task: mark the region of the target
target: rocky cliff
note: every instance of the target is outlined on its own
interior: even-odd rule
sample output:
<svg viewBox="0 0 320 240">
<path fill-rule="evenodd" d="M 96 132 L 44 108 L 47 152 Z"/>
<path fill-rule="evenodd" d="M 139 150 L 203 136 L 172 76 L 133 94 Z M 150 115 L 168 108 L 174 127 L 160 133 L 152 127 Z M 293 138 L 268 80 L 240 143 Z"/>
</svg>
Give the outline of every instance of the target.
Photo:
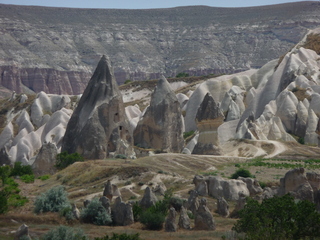
<svg viewBox="0 0 320 240">
<path fill-rule="evenodd" d="M 116 78 L 119 83 L 127 79 L 136 80 L 159 78 L 162 74 L 168 77 L 180 72 L 187 72 L 197 75 L 203 75 L 211 73 L 226 73 L 237 72 L 245 69 L 261 67 L 265 63 L 286 53 L 308 30 L 320 24 L 320 3 L 313 1 L 248 8 L 216 8 L 203 6 L 183 7 L 167 9 L 137 10 L 97 9 L 75 9 L 0 5 L 0 84 L 6 88 L 20 92 L 37 92 L 78 94 L 82 93 L 101 55 L 106 53 L 112 59 Z"/>
</svg>

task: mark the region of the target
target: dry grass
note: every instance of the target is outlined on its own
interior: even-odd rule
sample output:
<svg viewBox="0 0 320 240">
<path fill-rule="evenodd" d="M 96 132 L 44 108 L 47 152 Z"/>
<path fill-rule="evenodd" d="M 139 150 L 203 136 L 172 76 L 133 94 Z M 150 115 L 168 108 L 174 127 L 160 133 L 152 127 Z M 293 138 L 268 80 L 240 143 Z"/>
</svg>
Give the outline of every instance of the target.
<svg viewBox="0 0 320 240">
<path fill-rule="evenodd" d="M 319 55 L 320 53 L 320 34 L 309 34 L 307 37 L 306 41 L 304 45 L 302 47 L 313 50 Z"/>
</svg>

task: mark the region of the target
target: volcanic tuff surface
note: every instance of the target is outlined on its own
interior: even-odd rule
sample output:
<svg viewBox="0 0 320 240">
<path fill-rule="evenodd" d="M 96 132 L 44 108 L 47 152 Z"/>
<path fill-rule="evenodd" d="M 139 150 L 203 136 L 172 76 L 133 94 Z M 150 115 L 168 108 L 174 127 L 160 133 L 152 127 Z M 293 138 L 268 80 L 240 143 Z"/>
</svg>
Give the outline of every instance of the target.
<svg viewBox="0 0 320 240">
<path fill-rule="evenodd" d="M 309 29 L 318 26 L 320 22 L 320 4 L 315 1 L 302 2 L 249 8 L 217 8 L 202 6 L 182 7 L 167 9 L 135 10 L 99 9 L 75 9 L 0 5 L 0 84 L 6 88 L 0 87 L 1 95 L 8 93 L 8 89 L 26 93 L 43 91 L 47 93 L 66 94 L 78 94 L 82 93 L 101 55 L 106 54 L 112 59 L 116 78 L 119 83 L 126 79 L 137 80 L 158 78 L 162 74 L 168 77 L 183 71 L 199 75 L 214 73 L 234 72 L 250 68 L 257 68 L 287 52 Z"/>
</svg>

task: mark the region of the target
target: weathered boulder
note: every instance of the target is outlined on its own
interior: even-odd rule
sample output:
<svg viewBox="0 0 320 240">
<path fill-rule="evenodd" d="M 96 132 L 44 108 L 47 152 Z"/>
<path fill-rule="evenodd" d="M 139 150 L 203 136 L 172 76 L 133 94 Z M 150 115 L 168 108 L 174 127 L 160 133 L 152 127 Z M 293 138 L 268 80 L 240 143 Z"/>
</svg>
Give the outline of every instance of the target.
<svg viewBox="0 0 320 240">
<path fill-rule="evenodd" d="M 180 215 L 179 219 L 178 226 L 183 229 L 189 229 L 187 230 L 191 229 L 190 224 L 190 219 L 187 213 L 187 210 L 182 206 L 180 210 Z"/>
<path fill-rule="evenodd" d="M 188 199 L 187 206 L 188 210 L 190 210 L 194 215 L 197 210 L 199 206 L 199 201 L 198 197 L 199 195 L 196 190 L 191 190 L 190 193 L 190 195 Z"/>
<path fill-rule="evenodd" d="M 124 226 L 130 225 L 130 224 L 134 223 L 134 220 L 132 208 L 131 204 L 122 202 L 122 201 L 121 197 L 117 197 L 111 211 L 112 212 L 112 216 L 113 222 L 115 225 Z"/>
<path fill-rule="evenodd" d="M 111 151 L 117 154 L 123 154 L 130 157 L 134 156 L 132 137 L 129 131 L 130 127 L 126 115 L 121 94 L 116 83 L 113 71 L 110 64 L 110 60 L 104 55 L 100 61 L 81 98 L 68 123 L 62 145 L 62 151 L 66 151 L 69 153 L 79 152 L 85 159 L 102 159 L 108 156 Z"/>
<path fill-rule="evenodd" d="M 181 113 L 180 104 L 174 92 L 165 77 L 162 77 L 158 82 L 154 91 L 151 96 L 150 106 L 147 109 L 144 114 L 140 119 L 134 132 L 134 144 L 144 148 L 148 148 L 157 149 L 168 152 L 176 152 L 180 153 L 182 150 L 184 145 L 183 132 L 184 132 L 183 119 Z"/>
<path fill-rule="evenodd" d="M 243 181 L 234 179 L 226 180 L 218 176 L 210 176 L 208 180 L 208 195 L 216 198 L 223 197 L 227 200 L 230 201 L 235 201 L 239 199 L 239 192 L 242 192 L 245 196 L 249 196 L 250 194 L 246 184 Z"/>
<path fill-rule="evenodd" d="M 248 189 L 250 193 L 250 196 L 253 196 L 259 194 L 263 192 L 263 190 L 260 186 L 259 182 L 255 179 L 249 178 L 238 177 L 238 180 L 240 180 L 246 183 Z"/>
<path fill-rule="evenodd" d="M 265 187 L 263 190 L 261 197 L 263 199 L 268 199 L 273 197 L 278 194 L 278 188 L 275 188 Z"/>
<path fill-rule="evenodd" d="M 108 180 L 107 183 L 104 184 L 104 187 L 103 196 L 107 197 L 110 201 L 112 201 L 113 195 L 113 190 L 112 185 L 110 180 Z"/>
<path fill-rule="evenodd" d="M 229 205 L 226 200 L 222 197 L 219 197 L 217 200 L 217 208 L 216 212 L 220 215 L 224 217 L 228 217 L 229 215 Z"/>
<path fill-rule="evenodd" d="M 104 208 L 105 208 L 108 214 L 111 215 L 111 211 L 110 202 L 109 198 L 105 197 L 107 196 L 103 196 L 99 198 L 99 200 Z"/>
<path fill-rule="evenodd" d="M 216 226 L 214 219 L 211 213 L 207 207 L 206 204 L 206 200 L 207 199 L 203 198 L 200 200 L 200 204 L 198 210 L 196 211 L 195 218 L 195 227 L 193 227 L 197 230 L 215 230 Z"/>
<path fill-rule="evenodd" d="M 78 208 L 77 208 L 75 204 L 72 204 L 72 213 L 75 219 L 79 220 L 80 218 L 80 212 Z"/>
<path fill-rule="evenodd" d="M 39 176 L 47 174 L 54 174 L 55 170 L 54 165 L 55 165 L 58 152 L 55 144 L 48 142 L 50 143 L 44 143 L 40 149 L 40 150 L 32 165 L 33 171 L 36 176 Z"/>
<path fill-rule="evenodd" d="M 281 196 L 288 193 L 292 194 L 295 198 L 303 200 L 308 200 L 312 202 L 314 201 L 314 197 L 313 190 L 305 174 L 305 169 L 303 168 L 299 168 L 288 171 L 283 178 L 280 179 L 279 195 Z"/>
<path fill-rule="evenodd" d="M 0 166 L 5 165 L 10 165 L 12 164 L 8 151 L 6 147 L 4 147 L 0 149 Z"/>
<path fill-rule="evenodd" d="M 176 213 L 175 208 L 171 207 L 169 210 L 168 216 L 167 217 L 165 221 L 165 231 L 168 232 L 176 232 L 177 230 L 177 225 L 175 221 L 176 217 Z"/>
<path fill-rule="evenodd" d="M 140 206 L 144 208 L 148 208 L 154 205 L 155 205 L 155 204 L 158 200 L 154 193 L 153 193 L 149 187 L 148 186 L 145 190 L 144 195 L 140 202 Z"/>
<path fill-rule="evenodd" d="M 195 185 L 195 190 L 198 194 L 200 196 L 207 196 L 208 194 L 208 189 L 206 181 L 206 180 L 207 179 L 202 176 L 196 175 L 193 180 L 193 182 Z"/>
<path fill-rule="evenodd" d="M 26 239 L 27 240 L 27 239 L 31 240 L 31 239 L 29 235 L 29 228 L 26 224 L 22 224 L 15 233 L 15 235 L 14 240 L 20 240 L 20 238 Z"/>
</svg>

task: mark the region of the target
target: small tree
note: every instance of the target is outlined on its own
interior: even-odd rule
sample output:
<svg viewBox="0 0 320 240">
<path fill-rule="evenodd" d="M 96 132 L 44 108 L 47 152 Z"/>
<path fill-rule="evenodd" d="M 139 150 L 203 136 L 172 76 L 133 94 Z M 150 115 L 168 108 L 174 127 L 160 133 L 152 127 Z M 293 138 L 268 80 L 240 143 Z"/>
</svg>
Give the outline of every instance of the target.
<svg viewBox="0 0 320 240">
<path fill-rule="evenodd" d="M 264 200 L 260 205 L 258 201 L 252 199 L 248 199 L 246 206 L 239 212 L 240 218 L 232 229 L 239 233 L 244 232 L 246 235 L 246 239 L 294 239 L 311 238 L 311 239 L 320 235 L 320 214 L 317 212 L 314 204 L 308 201 L 300 201 L 296 203 L 293 197 L 287 194 L 282 197 L 276 197 Z"/>
<path fill-rule="evenodd" d="M 76 152 L 76 153 L 69 154 L 65 151 L 57 155 L 57 161 L 55 166 L 59 169 L 63 169 L 72 164 L 75 162 L 82 161 L 84 161 L 84 159 L 80 154 Z"/>
<path fill-rule="evenodd" d="M 247 178 L 254 177 L 250 172 L 249 170 L 242 168 L 239 169 L 234 173 L 231 175 L 231 179 L 236 179 L 240 176 L 241 177 Z"/>
<path fill-rule="evenodd" d="M 14 166 L 10 173 L 10 176 L 18 176 L 29 175 L 33 175 L 32 167 L 29 165 L 22 165 L 22 163 L 20 162 L 16 162 L 15 161 Z"/>
<path fill-rule="evenodd" d="M 69 207 L 70 203 L 67 196 L 67 193 L 62 186 L 57 186 L 50 189 L 46 192 L 37 197 L 37 198 L 34 204 L 35 207 L 34 210 L 35 213 L 50 212 L 59 212 L 62 208 Z"/>
</svg>

